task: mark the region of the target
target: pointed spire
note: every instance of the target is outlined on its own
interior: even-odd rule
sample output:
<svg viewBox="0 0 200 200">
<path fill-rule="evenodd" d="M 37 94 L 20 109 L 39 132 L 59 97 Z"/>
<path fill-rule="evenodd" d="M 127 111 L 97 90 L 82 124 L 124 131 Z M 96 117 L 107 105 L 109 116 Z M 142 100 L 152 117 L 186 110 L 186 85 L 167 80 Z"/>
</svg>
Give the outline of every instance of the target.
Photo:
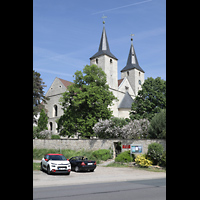
<svg viewBox="0 0 200 200">
<path fill-rule="evenodd" d="M 107 37 L 105 27 L 105 21 L 103 21 L 103 29 L 100 42 L 98 52 L 91 57 L 90 59 L 92 59 L 101 55 L 107 55 L 117 60 L 118 60 L 110 51 L 110 50 Z"/>
<path fill-rule="evenodd" d="M 139 65 L 135 51 L 133 45 L 133 41 L 132 43 L 133 39 L 132 36 L 135 34 L 131 34 L 131 45 L 128 57 L 126 66 L 121 70 L 121 72 L 136 68 L 137 69 L 142 72 L 144 72 L 143 70 Z"/>
</svg>

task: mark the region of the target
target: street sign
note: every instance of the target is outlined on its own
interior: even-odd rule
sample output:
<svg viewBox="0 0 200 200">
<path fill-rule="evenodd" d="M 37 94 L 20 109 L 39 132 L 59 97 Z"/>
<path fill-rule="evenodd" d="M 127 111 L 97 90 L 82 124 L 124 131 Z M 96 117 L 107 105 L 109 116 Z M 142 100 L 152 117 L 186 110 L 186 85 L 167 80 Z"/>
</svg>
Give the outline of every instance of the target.
<svg viewBox="0 0 200 200">
<path fill-rule="evenodd" d="M 140 144 L 131 144 L 131 151 L 130 152 L 131 154 L 136 153 L 142 153 L 142 145 Z"/>
</svg>

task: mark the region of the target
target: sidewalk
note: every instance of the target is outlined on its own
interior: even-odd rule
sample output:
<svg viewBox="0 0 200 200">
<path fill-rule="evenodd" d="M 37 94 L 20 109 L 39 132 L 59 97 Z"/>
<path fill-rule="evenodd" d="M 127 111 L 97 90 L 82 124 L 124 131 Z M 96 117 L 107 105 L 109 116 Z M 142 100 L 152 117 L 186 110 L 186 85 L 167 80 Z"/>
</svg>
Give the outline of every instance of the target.
<svg viewBox="0 0 200 200">
<path fill-rule="evenodd" d="M 163 172 L 152 172 L 134 168 L 123 168 L 107 167 L 97 166 L 97 167 L 94 172 L 78 172 L 78 173 L 71 171 L 70 175 L 69 176 L 63 175 L 47 175 L 47 173 L 40 171 L 33 171 L 33 187 L 45 187 L 56 186 L 73 185 L 90 184 L 94 183 L 111 182 L 131 181 L 136 180 L 152 179 L 165 178 L 167 173 Z"/>
</svg>

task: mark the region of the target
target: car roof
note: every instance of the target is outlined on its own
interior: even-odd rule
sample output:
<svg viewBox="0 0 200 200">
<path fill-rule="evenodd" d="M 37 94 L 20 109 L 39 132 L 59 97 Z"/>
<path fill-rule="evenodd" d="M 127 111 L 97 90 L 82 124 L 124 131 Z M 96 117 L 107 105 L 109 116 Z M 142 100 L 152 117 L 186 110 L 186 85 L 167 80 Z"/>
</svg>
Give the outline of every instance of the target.
<svg viewBox="0 0 200 200">
<path fill-rule="evenodd" d="M 49 153 L 47 154 L 45 155 L 62 155 L 64 154 L 60 154 Z"/>
</svg>

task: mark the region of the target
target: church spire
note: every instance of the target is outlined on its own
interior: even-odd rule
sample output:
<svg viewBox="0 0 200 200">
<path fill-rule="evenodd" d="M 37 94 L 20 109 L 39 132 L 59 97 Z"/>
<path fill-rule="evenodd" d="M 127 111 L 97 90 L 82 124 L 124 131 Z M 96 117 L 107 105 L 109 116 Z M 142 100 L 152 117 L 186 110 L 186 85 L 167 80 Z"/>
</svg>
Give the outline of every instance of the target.
<svg viewBox="0 0 200 200">
<path fill-rule="evenodd" d="M 133 69 L 135 68 L 142 72 L 144 72 L 143 70 L 139 65 L 135 51 L 133 45 L 133 40 L 132 36 L 134 36 L 134 34 L 131 34 L 131 45 L 128 57 L 126 66 L 121 70 L 121 72 L 131 70 L 129 69 Z"/>
<path fill-rule="evenodd" d="M 110 50 L 107 37 L 105 27 L 105 21 L 103 20 L 103 29 L 100 42 L 98 52 L 91 57 L 90 60 L 96 57 L 103 55 L 107 55 L 117 60 L 118 60 L 110 51 Z M 104 19 L 105 18 L 107 17 L 105 16 L 101 17 Z"/>
</svg>

